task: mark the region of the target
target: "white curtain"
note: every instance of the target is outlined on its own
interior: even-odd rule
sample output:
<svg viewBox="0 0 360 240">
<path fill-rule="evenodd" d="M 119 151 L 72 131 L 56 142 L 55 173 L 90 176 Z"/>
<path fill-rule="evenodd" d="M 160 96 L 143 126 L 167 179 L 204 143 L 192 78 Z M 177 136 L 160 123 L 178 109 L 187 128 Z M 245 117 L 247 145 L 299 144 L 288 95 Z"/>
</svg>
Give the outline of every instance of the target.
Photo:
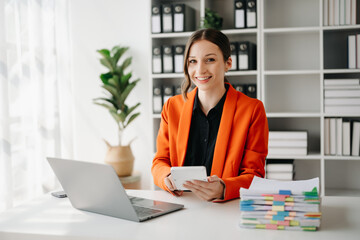
<svg viewBox="0 0 360 240">
<path fill-rule="evenodd" d="M 72 158 L 73 154 L 72 119 L 72 111 L 71 65 L 68 12 L 68 0 L 0 0 L 0 211 L 10 208 L 58 187 L 55 177 L 46 160 L 46 156 Z"/>
</svg>

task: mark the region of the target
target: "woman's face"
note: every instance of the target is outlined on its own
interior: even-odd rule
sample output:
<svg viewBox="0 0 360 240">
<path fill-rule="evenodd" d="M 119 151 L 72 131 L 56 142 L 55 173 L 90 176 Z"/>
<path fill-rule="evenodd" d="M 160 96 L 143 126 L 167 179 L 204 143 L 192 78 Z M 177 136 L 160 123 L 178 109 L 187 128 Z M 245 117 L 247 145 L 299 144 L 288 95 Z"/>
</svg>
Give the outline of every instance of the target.
<svg viewBox="0 0 360 240">
<path fill-rule="evenodd" d="M 189 52 L 189 56 L 187 61 L 188 67 L 188 71 L 191 81 L 198 87 L 199 91 L 213 91 L 218 89 L 220 92 L 224 87 L 224 76 L 226 71 L 231 68 L 231 64 L 232 62 L 230 58 L 225 62 L 221 51 L 218 46 L 206 40 L 200 40 L 192 44 Z"/>
</svg>

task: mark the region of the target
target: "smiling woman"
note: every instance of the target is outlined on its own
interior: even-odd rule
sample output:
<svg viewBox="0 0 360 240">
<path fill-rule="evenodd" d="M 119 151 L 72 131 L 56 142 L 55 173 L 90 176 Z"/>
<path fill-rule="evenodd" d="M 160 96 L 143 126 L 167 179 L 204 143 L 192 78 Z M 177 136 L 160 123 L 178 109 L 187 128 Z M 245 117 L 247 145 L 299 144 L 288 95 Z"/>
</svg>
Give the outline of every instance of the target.
<svg viewBox="0 0 360 240">
<path fill-rule="evenodd" d="M 189 181 L 183 186 L 189 189 L 201 199 L 209 201 L 223 201 L 239 197 L 239 191 L 240 187 L 248 188 L 254 176 L 265 177 L 264 165 L 268 149 L 268 125 L 264 107 L 261 101 L 251 98 L 235 90 L 225 78 L 225 73 L 231 68 L 232 62 L 230 55 L 230 46 L 228 38 L 222 32 L 212 29 L 204 29 L 194 32 L 186 45 L 184 64 L 185 79 L 182 86 L 182 94 L 170 98 L 165 104 L 162 111 L 160 127 L 157 139 L 157 152 L 153 160 L 152 171 L 155 184 L 164 189 L 176 195 L 181 195 L 180 191 L 176 191 L 169 169 L 174 166 L 206 166 L 208 181 Z M 197 87 L 189 93 L 188 91 L 192 83 Z"/>
</svg>

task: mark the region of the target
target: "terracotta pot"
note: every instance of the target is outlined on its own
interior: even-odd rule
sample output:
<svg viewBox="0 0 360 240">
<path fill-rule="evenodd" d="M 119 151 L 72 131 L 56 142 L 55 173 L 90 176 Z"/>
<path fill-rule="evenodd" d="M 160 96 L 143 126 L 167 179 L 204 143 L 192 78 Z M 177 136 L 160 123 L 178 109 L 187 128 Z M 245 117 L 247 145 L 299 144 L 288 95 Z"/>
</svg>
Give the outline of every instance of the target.
<svg viewBox="0 0 360 240">
<path fill-rule="evenodd" d="M 107 142 L 105 141 L 108 147 L 108 150 L 105 157 L 105 163 L 109 164 L 114 168 L 116 172 L 119 177 L 129 176 L 132 174 L 134 162 L 134 157 L 131 150 L 130 145 L 124 146 L 112 146 Z"/>
</svg>

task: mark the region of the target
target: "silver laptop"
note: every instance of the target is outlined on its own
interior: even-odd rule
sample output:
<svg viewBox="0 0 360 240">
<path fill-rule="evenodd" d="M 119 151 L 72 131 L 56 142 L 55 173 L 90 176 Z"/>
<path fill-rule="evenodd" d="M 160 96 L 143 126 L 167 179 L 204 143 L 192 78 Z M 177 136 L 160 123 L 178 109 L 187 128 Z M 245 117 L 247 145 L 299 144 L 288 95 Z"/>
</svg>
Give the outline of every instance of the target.
<svg viewBox="0 0 360 240">
<path fill-rule="evenodd" d="M 133 221 L 140 222 L 178 210 L 182 209 L 184 205 L 177 204 L 141 198 L 128 196 L 125 191 L 115 171 L 110 165 L 55 158 L 46 158 L 60 182 L 73 207 L 78 209 Z"/>
</svg>

